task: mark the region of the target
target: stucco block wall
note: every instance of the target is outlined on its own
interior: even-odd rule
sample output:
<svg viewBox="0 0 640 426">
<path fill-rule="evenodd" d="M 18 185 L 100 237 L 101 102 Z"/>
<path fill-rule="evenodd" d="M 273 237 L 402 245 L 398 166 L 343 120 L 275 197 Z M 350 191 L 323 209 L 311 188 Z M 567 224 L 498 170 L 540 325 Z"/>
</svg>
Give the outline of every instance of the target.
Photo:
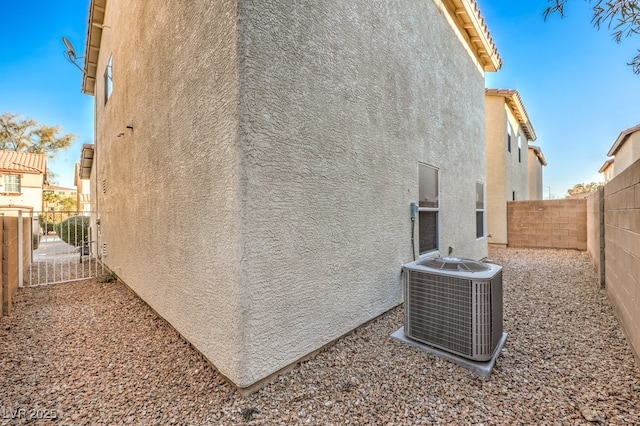
<svg viewBox="0 0 640 426">
<path fill-rule="evenodd" d="M 485 182 L 484 76 L 433 1 L 402 4 L 361 1 L 292 2 L 283 7 L 281 1 L 109 2 L 99 59 L 99 76 L 113 54 L 113 93 L 105 104 L 102 80 L 96 87 L 97 142 L 92 180 L 93 208 L 101 213 L 97 230 L 105 264 L 192 343 L 229 379 L 243 388 L 275 372 L 402 302 L 401 265 L 412 260 L 410 203 L 418 199 L 418 163 L 425 163 L 440 169 L 440 249 L 453 248 L 455 255 L 479 259 L 487 255 L 486 238 L 475 239 L 475 182 Z"/>
<path fill-rule="evenodd" d="M 591 194 L 586 198 L 587 218 L 587 251 L 595 267 L 601 286 L 605 286 L 605 250 L 604 227 L 604 187 L 600 187 L 599 189 Z"/>
<path fill-rule="evenodd" d="M 607 293 L 618 318 L 632 346 L 637 359 L 640 360 L 640 160 L 630 166 L 605 185 L 604 191 L 605 215 L 605 265 Z"/>
<path fill-rule="evenodd" d="M 565 200 L 525 201 L 507 202 L 509 237 L 509 247 L 526 247 L 555 248 L 587 250 L 587 205 L 585 199 Z"/>
</svg>

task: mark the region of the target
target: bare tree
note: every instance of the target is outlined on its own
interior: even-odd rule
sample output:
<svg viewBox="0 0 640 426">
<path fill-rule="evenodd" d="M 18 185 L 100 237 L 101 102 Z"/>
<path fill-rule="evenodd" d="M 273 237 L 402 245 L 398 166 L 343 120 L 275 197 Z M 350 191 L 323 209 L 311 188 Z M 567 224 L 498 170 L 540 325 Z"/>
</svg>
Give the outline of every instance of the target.
<svg viewBox="0 0 640 426">
<path fill-rule="evenodd" d="M 598 29 L 604 26 L 611 32 L 616 43 L 620 43 L 624 39 L 636 35 L 640 33 L 640 6 L 637 0 L 584 0 L 588 2 L 593 11 L 592 23 Z M 559 13 L 563 18 L 565 15 L 565 6 L 569 0 L 548 0 L 551 5 L 544 12 L 544 17 L 546 20 L 550 14 Z M 627 64 L 632 66 L 634 74 L 640 74 L 640 49 L 638 49 L 638 54 Z"/>
</svg>

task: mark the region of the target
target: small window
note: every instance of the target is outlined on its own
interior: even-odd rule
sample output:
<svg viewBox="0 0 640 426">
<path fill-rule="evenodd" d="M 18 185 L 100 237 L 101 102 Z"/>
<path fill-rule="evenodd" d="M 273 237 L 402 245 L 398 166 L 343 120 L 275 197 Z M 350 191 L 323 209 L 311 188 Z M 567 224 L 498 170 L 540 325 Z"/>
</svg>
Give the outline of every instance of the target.
<svg viewBox="0 0 640 426">
<path fill-rule="evenodd" d="M 4 192 L 13 193 L 21 193 L 20 177 L 19 175 L 15 175 L 5 174 L 3 178 Z"/>
<path fill-rule="evenodd" d="M 104 85 L 105 105 L 110 97 L 113 91 L 113 59 L 110 55 L 104 75 Z"/>
<path fill-rule="evenodd" d="M 439 188 L 438 169 L 426 165 L 420 164 L 419 170 L 419 253 L 422 254 L 433 251 L 438 250 L 438 238 Z"/>
<path fill-rule="evenodd" d="M 520 131 L 518 134 L 518 161 L 521 162 L 522 162 L 522 134 Z"/>
<path fill-rule="evenodd" d="M 507 148 L 508 152 L 511 152 L 511 148 L 512 132 L 512 127 L 510 123 L 508 121 L 507 126 Z"/>
<path fill-rule="evenodd" d="M 512 191 L 512 201 L 516 201 L 517 199 L 517 193 L 516 191 Z"/>
<path fill-rule="evenodd" d="M 476 238 L 483 238 L 485 235 L 485 214 L 484 183 L 478 182 L 476 184 Z"/>
</svg>

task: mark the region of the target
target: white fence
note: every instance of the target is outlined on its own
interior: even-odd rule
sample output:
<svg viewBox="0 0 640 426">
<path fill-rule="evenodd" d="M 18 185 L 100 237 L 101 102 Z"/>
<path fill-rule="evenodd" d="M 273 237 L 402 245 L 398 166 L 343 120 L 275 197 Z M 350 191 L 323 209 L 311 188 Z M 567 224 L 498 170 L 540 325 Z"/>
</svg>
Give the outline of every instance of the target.
<svg viewBox="0 0 640 426">
<path fill-rule="evenodd" d="M 24 276 L 24 286 L 34 286 L 89 279 L 101 275 L 104 271 L 102 263 L 98 260 L 96 238 L 91 222 L 92 212 L 49 211 L 51 212 L 35 212 L 31 213 L 32 221 L 32 256 L 30 265 Z"/>
</svg>

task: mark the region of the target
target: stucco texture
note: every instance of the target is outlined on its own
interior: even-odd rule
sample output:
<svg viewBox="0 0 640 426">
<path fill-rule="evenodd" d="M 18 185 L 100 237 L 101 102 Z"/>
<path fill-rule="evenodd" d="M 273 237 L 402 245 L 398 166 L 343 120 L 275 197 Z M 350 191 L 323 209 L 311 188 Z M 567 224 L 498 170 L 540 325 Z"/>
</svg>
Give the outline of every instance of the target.
<svg viewBox="0 0 640 426">
<path fill-rule="evenodd" d="M 402 302 L 401 265 L 412 260 L 410 203 L 418 199 L 418 164 L 422 162 L 440 169 L 440 247 L 446 255 L 449 246 L 455 255 L 479 259 L 487 256 L 486 239 L 475 239 L 475 183 L 485 181 L 484 76 L 443 15 L 431 1 L 405 4 L 357 1 L 289 2 L 285 8 L 282 1 L 193 1 L 186 3 L 109 0 L 100 52 L 99 75 L 113 53 L 114 92 L 105 105 L 101 80 L 96 89 L 97 137 L 92 192 L 97 195 L 94 209 L 100 212 L 99 245 L 106 245 L 104 261 L 143 299 L 201 351 L 223 374 L 240 387 L 248 387 Z"/>
<path fill-rule="evenodd" d="M 487 220 L 489 237 L 489 243 L 503 245 L 508 244 L 507 221 L 507 201 L 513 201 L 513 193 L 516 192 L 516 200 L 529 200 L 528 167 L 528 143 L 524 134 L 522 138 L 521 157 L 518 156 L 518 132 L 523 133 L 520 125 L 506 102 L 504 97 L 499 95 L 495 96 L 487 95 L 486 100 L 486 129 L 487 136 L 486 145 L 487 167 Z M 507 150 L 507 123 L 510 123 L 512 128 L 511 151 Z"/>
</svg>

